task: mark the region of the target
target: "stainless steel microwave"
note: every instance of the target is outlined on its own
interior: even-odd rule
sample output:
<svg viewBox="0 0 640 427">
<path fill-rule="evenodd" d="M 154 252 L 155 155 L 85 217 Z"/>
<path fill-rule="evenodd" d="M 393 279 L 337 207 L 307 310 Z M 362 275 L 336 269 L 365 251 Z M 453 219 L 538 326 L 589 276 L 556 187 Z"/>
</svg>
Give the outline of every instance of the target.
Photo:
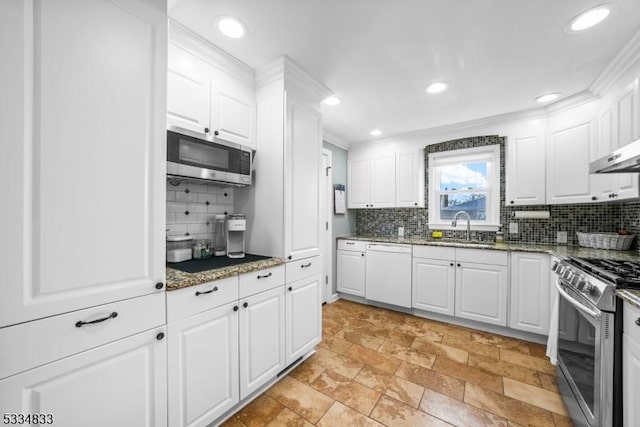
<svg viewBox="0 0 640 427">
<path fill-rule="evenodd" d="M 230 184 L 238 186 L 252 185 L 252 149 L 244 146 L 215 138 L 207 139 L 202 135 L 179 128 L 170 128 L 167 132 L 167 175 L 171 177 L 209 181 Z"/>
</svg>

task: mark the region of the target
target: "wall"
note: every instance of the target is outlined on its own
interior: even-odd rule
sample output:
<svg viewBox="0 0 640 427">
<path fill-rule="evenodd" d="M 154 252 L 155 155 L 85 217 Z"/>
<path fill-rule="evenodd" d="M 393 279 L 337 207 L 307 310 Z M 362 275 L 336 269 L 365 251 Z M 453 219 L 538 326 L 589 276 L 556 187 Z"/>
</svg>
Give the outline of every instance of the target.
<svg viewBox="0 0 640 427">
<path fill-rule="evenodd" d="M 234 213 L 233 208 L 233 188 L 225 187 L 219 185 L 181 182 L 177 185 L 173 185 L 167 180 L 166 198 L 167 202 L 166 225 L 168 236 L 191 235 L 195 239 L 204 239 L 211 240 L 213 236 L 213 219 L 216 214 Z"/>
<path fill-rule="evenodd" d="M 347 151 L 328 142 L 324 142 L 322 147 L 332 152 L 332 180 L 333 184 L 347 184 Z M 338 215 L 334 213 L 332 217 L 332 240 L 335 244 L 337 236 L 353 234 L 355 230 L 356 220 L 356 213 L 352 210 L 347 210 L 347 214 Z M 336 293 L 336 282 L 337 278 L 336 271 L 336 253 L 335 246 L 332 250 L 333 261 L 332 263 L 333 269 L 332 278 L 332 292 Z"/>
<path fill-rule="evenodd" d="M 425 149 L 425 196 L 428 201 L 428 153 L 499 144 L 501 149 L 500 168 L 500 216 L 506 241 L 512 241 L 548 243 L 555 243 L 557 231 L 567 231 L 569 245 L 577 245 L 576 231 L 589 232 L 611 232 L 626 227 L 631 231 L 640 231 L 640 203 L 625 204 L 594 204 L 517 207 L 505 206 L 505 138 L 493 135 L 457 139 L 429 145 Z M 356 233 L 360 235 L 389 236 L 397 234 L 397 227 L 405 226 L 405 236 L 427 237 L 428 232 L 428 208 L 406 208 L 404 209 L 364 209 L 356 210 Z M 550 210 L 551 219 L 525 219 L 511 220 L 511 213 L 516 210 Z M 472 232 L 472 238 L 483 240 L 495 240 L 495 232 Z M 465 233 L 462 226 L 460 230 L 443 231 L 446 238 L 463 238 Z M 508 234 L 508 222 L 518 222 L 519 234 Z"/>
</svg>

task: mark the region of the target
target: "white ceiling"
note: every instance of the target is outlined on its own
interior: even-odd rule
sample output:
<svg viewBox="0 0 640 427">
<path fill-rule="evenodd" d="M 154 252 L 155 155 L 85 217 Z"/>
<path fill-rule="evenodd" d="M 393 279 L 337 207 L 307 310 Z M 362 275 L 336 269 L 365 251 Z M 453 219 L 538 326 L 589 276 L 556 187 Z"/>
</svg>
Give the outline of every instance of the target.
<svg viewBox="0 0 640 427">
<path fill-rule="evenodd" d="M 572 34 L 565 32 L 565 25 L 578 13 L 603 1 L 588 0 L 207 0 L 169 0 L 170 16 L 253 68 L 258 68 L 285 54 L 318 80 L 333 90 L 343 101 L 338 107 L 323 107 L 325 129 L 348 142 L 376 140 L 368 134 L 372 128 L 382 129 L 384 137 L 500 114 L 540 107 L 533 100 L 536 96 L 549 92 L 561 92 L 563 98 L 587 89 L 640 27 L 640 0 L 615 0 L 612 15 L 601 24 L 582 33 Z M 218 33 L 213 21 L 221 15 L 231 15 L 243 21 L 249 29 L 244 39 L 229 39 Z M 449 91 L 436 95 L 425 94 L 426 85 L 437 80 L 444 80 L 450 83 Z"/>
</svg>

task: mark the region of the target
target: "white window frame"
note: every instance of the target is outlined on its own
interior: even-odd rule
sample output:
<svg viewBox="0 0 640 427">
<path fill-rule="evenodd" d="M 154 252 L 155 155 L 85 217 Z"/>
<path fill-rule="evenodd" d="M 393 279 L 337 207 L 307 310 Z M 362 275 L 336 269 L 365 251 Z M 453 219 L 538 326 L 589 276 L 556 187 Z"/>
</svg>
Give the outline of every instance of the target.
<svg viewBox="0 0 640 427">
<path fill-rule="evenodd" d="M 428 196 L 429 200 L 428 215 L 428 225 L 430 229 L 447 230 L 465 230 L 466 220 L 459 221 L 456 228 L 451 226 L 451 220 L 444 220 L 440 218 L 440 180 L 436 172 L 438 167 L 454 164 L 477 161 L 487 161 L 487 178 L 488 184 L 486 189 L 487 197 L 487 221 L 471 220 L 471 229 L 479 231 L 498 231 L 500 225 L 500 146 L 495 144 L 486 146 L 432 153 L 428 155 L 429 181 Z"/>
</svg>

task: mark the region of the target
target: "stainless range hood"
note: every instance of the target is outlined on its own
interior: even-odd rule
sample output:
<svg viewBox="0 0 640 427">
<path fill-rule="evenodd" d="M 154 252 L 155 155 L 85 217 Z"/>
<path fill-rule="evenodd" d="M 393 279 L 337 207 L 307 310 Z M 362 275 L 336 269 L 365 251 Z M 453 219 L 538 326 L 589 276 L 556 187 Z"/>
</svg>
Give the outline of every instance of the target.
<svg viewBox="0 0 640 427">
<path fill-rule="evenodd" d="M 595 161 L 590 163 L 590 173 L 636 173 L 640 172 L 640 139 L 639 139 L 619 149 L 614 151 L 610 154 Z"/>
</svg>

